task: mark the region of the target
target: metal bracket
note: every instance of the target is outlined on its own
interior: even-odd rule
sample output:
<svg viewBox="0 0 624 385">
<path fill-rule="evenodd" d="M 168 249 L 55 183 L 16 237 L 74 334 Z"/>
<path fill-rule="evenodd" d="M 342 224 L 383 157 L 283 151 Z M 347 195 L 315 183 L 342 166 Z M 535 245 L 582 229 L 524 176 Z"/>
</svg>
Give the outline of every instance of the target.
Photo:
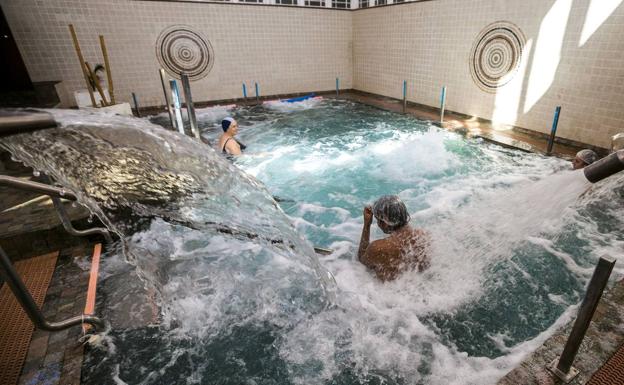
<svg viewBox="0 0 624 385">
<path fill-rule="evenodd" d="M 557 368 L 558 362 L 559 364 L 559 359 L 555 358 L 551 363 L 546 366 L 547 369 L 566 384 L 572 381 L 580 372 L 579 370 L 573 367 L 570 367 L 569 372 L 565 373 L 558 369 Z"/>
</svg>

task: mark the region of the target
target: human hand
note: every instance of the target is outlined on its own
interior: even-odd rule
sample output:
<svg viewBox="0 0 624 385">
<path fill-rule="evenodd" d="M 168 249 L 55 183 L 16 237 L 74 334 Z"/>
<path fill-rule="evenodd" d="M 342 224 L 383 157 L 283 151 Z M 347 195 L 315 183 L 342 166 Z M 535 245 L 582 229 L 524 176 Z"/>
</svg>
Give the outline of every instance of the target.
<svg viewBox="0 0 624 385">
<path fill-rule="evenodd" d="M 368 205 L 364 207 L 363 214 L 364 220 L 364 224 L 369 226 L 372 224 L 373 216 L 372 207 L 369 205 Z"/>
</svg>

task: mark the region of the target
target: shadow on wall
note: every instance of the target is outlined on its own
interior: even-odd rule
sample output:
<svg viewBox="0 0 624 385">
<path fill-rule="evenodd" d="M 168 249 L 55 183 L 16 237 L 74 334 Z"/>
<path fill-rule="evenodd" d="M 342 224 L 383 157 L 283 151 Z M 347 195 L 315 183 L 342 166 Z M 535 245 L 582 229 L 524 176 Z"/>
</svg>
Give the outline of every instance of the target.
<svg viewBox="0 0 624 385">
<path fill-rule="evenodd" d="M 575 67 L 566 64 L 577 59 L 574 54 L 580 49 L 592 51 L 602 51 L 606 49 L 604 42 L 592 41 L 592 37 L 606 23 L 609 18 L 622 4 L 624 0 L 555 0 L 543 18 L 537 36 L 533 39 L 528 39 L 524 47 L 521 61 L 514 79 L 504 86 L 497 89 L 494 107 L 491 120 L 496 126 L 515 125 L 520 113 L 526 114 L 538 106 L 538 102 L 548 94 L 554 99 L 565 103 L 572 114 L 580 114 L 608 91 L 592 85 L 595 75 L 611 76 L 607 74 L 596 74 L 596 68 L 604 69 L 604 64 L 588 63 L 575 63 L 577 68 L 587 71 L 579 74 L 570 70 Z M 553 84 L 565 84 L 567 88 L 588 90 L 583 100 L 566 100 L 559 89 L 553 89 Z M 582 22 L 574 19 L 583 18 Z M 610 107 L 609 111 L 618 110 Z M 613 127 L 617 124 L 612 119 Z M 551 112 L 543 111 L 546 115 Z M 582 141 L 588 139 L 580 137 Z"/>
</svg>

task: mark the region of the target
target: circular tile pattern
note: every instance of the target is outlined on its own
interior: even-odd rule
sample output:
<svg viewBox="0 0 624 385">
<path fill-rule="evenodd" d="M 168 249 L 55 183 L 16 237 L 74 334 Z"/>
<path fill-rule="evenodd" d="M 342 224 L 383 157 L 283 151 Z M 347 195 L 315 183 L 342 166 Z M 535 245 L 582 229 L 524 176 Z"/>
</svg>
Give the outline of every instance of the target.
<svg viewBox="0 0 624 385">
<path fill-rule="evenodd" d="M 520 63 L 525 41 L 524 35 L 520 29 L 512 23 L 504 21 L 500 21 L 491 24 L 484 28 L 479 34 L 472 48 L 470 56 L 470 69 L 473 79 L 478 86 L 487 91 L 493 92 L 498 88 L 508 83 L 516 73 Z"/>
<path fill-rule="evenodd" d="M 210 42 L 206 39 L 198 32 L 187 26 L 181 25 L 175 25 L 167 28 L 161 32 L 157 40 L 156 47 L 156 53 L 158 60 L 163 68 L 172 75 L 179 78 L 181 73 L 187 74 L 190 80 L 197 80 L 203 78 L 211 70 L 214 60 L 214 53 Z"/>
</svg>

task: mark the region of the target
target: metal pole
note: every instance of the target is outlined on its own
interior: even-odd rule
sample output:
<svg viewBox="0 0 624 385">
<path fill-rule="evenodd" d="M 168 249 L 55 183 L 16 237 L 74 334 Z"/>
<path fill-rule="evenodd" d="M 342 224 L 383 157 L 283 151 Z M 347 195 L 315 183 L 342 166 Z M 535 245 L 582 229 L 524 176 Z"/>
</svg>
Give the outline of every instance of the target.
<svg viewBox="0 0 624 385">
<path fill-rule="evenodd" d="M 190 83 L 188 76 L 186 74 L 182 74 L 181 77 L 183 87 L 186 106 L 192 134 L 194 135 L 196 139 L 200 140 L 200 135 L 199 130 L 197 126 L 197 121 L 194 106 L 192 99 Z"/>
<path fill-rule="evenodd" d="M 403 113 L 406 113 L 406 107 L 407 99 L 406 101 L 407 89 L 407 84 L 406 80 L 404 80 L 403 85 Z"/>
<path fill-rule="evenodd" d="M 0 185 L 5 185 L 19 189 L 37 192 L 53 197 L 58 197 L 73 201 L 77 201 L 77 197 L 72 192 L 43 183 L 34 182 L 4 175 L 0 175 Z"/>
<path fill-rule="evenodd" d="M 162 67 L 161 69 L 160 67 L 159 72 L 160 77 L 166 104 L 168 113 L 170 120 L 171 125 L 175 128 L 173 113 L 167 90 L 166 81 L 166 76 L 165 71 Z"/>
<path fill-rule="evenodd" d="M 572 368 L 572 364 L 585 335 L 613 268 L 615 263 L 615 259 L 602 256 L 599 260 L 589 283 L 585 297 L 579 309 L 578 315 L 574 324 L 571 332 L 555 368 L 551 368 L 554 374 L 565 382 L 569 382 L 579 371 Z"/>
<path fill-rule="evenodd" d="M 23 309 L 37 328 L 49 331 L 56 331 L 61 330 L 84 323 L 90 324 L 97 328 L 103 327 L 104 323 L 97 317 L 90 315 L 85 315 L 73 317 L 59 322 L 50 322 L 46 320 L 33 299 L 25 285 L 14 268 L 8 256 L 0 246 L 0 264 L 4 271 L 3 275 L 6 282 Z"/>
<path fill-rule="evenodd" d="M 339 94 L 339 79 L 337 76 L 336 81 L 336 95 L 338 98 Z"/>
<path fill-rule="evenodd" d="M 561 109 L 561 106 L 557 106 L 555 110 L 555 112 L 552 126 L 550 136 L 548 142 L 546 154 L 549 155 L 551 154 L 553 148 L 558 122 Z"/>
<path fill-rule="evenodd" d="M 92 104 L 93 107 L 97 107 L 96 100 L 95 102 L 94 92 L 85 67 L 85 63 L 75 30 L 72 24 L 68 25 L 73 42 L 75 50 L 76 51 L 83 75 L 87 85 L 87 87 Z"/>
<path fill-rule="evenodd" d="M 140 110 L 139 111 L 139 106 L 136 94 L 133 92 L 131 93 L 135 109 L 137 116 L 137 117 L 141 117 Z"/>
<path fill-rule="evenodd" d="M 175 79 L 170 80 L 170 85 L 174 112 L 176 125 L 173 127 L 177 128 L 180 133 L 185 134 L 184 125 L 181 113 L 181 103 L 180 99 L 179 90 Z"/>
<path fill-rule="evenodd" d="M 242 84 L 243 96 L 246 103 L 247 101 L 247 89 L 245 84 L 244 83 Z"/>
<path fill-rule="evenodd" d="M 440 110 L 440 121 L 443 125 L 444 119 L 445 108 L 446 96 L 446 86 L 443 86 L 442 89 L 440 101 L 441 105 Z"/>
<path fill-rule="evenodd" d="M 259 104 L 259 86 L 257 82 L 256 81 L 255 86 L 256 100 Z"/>
<path fill-rule="evenodd" d="M 50 196 L 51 199 L 59 217 L 64 228 L 70 235 L 79 236 L 87 236 L 95 234 L 99 234 L 103 236 L 107 243 L 110 244 L 113 242 L 112 238 L 108 230 L 104 228 L 93 228 L 85 230 L 78 230 L 73 227 L 71 220 L 60 198 L 55 196 Z M 42 174 L 40 179 L 47 184 L 52 184 L 52 181 L 48 175 Z"/>
</svg>

